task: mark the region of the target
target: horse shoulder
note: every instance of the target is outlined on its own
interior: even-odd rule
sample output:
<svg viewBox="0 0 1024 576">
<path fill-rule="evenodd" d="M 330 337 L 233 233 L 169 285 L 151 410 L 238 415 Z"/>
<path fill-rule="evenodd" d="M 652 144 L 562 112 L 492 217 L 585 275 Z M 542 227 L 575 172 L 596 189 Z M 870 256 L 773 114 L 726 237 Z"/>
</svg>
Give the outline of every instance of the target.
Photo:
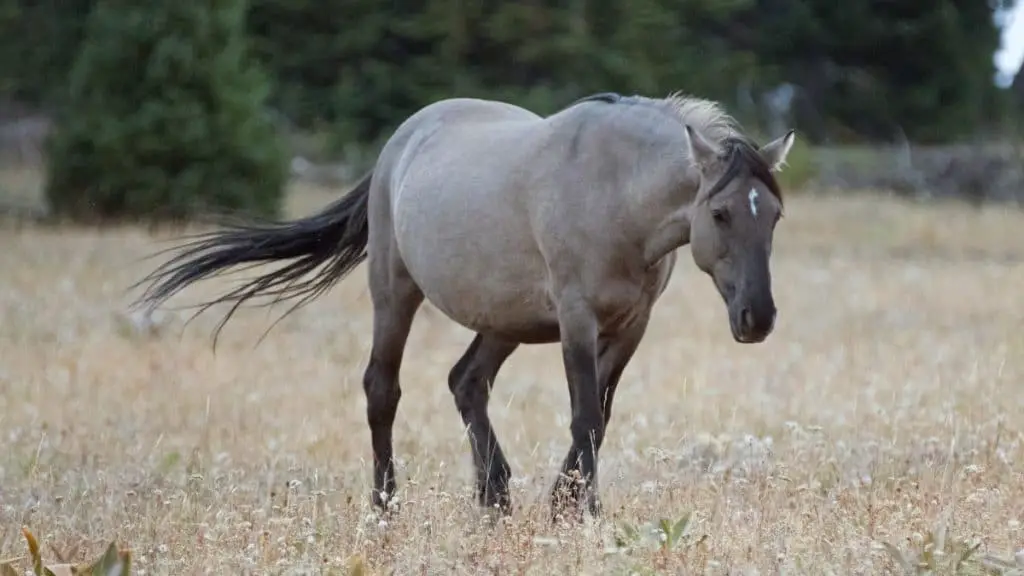
<svg viewBox="0 0 1024 576">
<path fill-rule="evenodd" d="M 668 271 L 664 265 L 654 269 L 646 269 L 639 249 L 628 250 L 604 240 L 592 237 L 588 243 L 585 238 L 577 238 L 578 242 L 566 240 L 553 247 L 549 244 L 541 249 L 547 263 L 551 298 L 556 305 L 568 299 L 582 300 L 597 316 L 601 324 L 610 327 L 617 326 L 650 307 L 659 294 Z"/>
</svg>

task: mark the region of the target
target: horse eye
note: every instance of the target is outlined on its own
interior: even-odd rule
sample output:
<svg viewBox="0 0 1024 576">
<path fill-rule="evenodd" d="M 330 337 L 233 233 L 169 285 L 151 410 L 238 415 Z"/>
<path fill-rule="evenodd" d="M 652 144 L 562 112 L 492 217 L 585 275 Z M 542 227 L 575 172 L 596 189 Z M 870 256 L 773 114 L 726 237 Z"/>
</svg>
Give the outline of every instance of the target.
<svg viewBox="0 0 1024 576">
<path fill-rule="evenodd" d="M 727 224 L 729 221 L 729 217 L 728 213 L 724 210 L 720 209 L 712 210 L 712 216 L 715 222 L 719 224 Z"/>
</svg>

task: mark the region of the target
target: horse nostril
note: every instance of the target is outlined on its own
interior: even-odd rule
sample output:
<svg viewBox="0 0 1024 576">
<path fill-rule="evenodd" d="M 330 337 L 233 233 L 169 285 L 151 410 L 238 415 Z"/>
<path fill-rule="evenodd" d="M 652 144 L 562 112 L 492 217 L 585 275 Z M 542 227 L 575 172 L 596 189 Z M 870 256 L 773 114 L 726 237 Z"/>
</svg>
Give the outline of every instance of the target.
<svg viewBox="0 0 1024 576">
<path fill-rule="evenodd" d="M 742 327 L 746 330 L 751 330 L 754 325 L 754 321 L 752 311 L 748 306 L 742 309 L 740 318 Z"/>
</svg>

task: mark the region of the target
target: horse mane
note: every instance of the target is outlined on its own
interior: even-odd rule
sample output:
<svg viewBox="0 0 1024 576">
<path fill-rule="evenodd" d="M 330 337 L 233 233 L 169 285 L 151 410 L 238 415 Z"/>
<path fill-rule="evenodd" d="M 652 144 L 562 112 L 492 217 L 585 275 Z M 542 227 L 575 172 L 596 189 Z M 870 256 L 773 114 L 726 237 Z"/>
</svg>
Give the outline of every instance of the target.
<svg viewBox="0 0 1024 576">
<path fill-rule="evenodd" d="M 745 172 L 763 182 L 781 204 L 783 200 L 781 189 L 769 166 L 758 151 L 759 145 L 743 132 L 739 122 L 733 117 L 717 102 L 675 92 L 663 98 L 651 98 L 637 95 L 624 96 L 614 92 L 605 92 L 584 96 L 565 108 L 586 102 L 602 102 L 612 104 L 648 105 L 657 107 L 674 117 L 683 125 L 690 125 L 723 148 L 723 159 L 726 163 L 726 169 L 719 181 L 709 190 L 708 197 L 720 192 L 728 183 Z"/>
<path fill-rule="evenodd" d="M 737 120 L 727 113 L 718 102 L 689 96 L 676 92 L 661 100 L 683 123 L 692 125 L 723 148 L 723 157 L 726 163 L 726 169 L 723 175 L 708 192 L 708 198 L 721 191 L 727 183 L 738 177 L 745 171 L 765 184 L 769 190 L 781 203 L 783 200 L 781 188 L 767 163 L 758 151 L 759 145 L 744 134 Z"/>
<path fill-rule="evenodd" d="M 678 91 L 664 98 L 653 98 L 636 95 L 626 96 L 613 92 L 603 92 L 582 97 L 564 108 L 569 108 L 585 102 L 601 102 L 611 104 L 640 105 L 652 106 L 665 112 L 684 124 L 690 124 L 715 142 L 721 143 L 730 138 L 745 139 L 738 123 L 734 118 L 725 112 L 721 105 L 713 101 L 684 95 Z"/>
<path fill-rule="evenodd" d="M 689 124 L 716 143 L 723 144 L 730 139 L 746 140 L 738 121 L 728 114 L 719 103 L 710 100 L 689 96 L 676 92 L 662 99 L 651 100 L 660 104 L 679 119 L 684 124 Z"/>
</svg>

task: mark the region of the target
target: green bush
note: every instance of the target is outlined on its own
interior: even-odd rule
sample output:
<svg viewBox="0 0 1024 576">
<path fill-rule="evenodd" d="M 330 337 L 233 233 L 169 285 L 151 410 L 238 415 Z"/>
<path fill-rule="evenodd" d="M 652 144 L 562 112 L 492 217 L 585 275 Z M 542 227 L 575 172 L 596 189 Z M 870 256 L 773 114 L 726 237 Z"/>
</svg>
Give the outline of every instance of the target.
<svg viewBox="0 0 1024 576">
<path fill-rule="evenodd" d="M 247 56 L 244 26 L 245 0 L 221 0 L 217 2 L 131 2 L 100 0 L 89 15 L 84 43 L 72 69 L 68 102 L 60 115 L 54 137 L 48 142 L 49 168 L 45 192 L 54 214 L 82 221 L 135 219 L 184 221 L 205 211 L 241 211 L 272 218 L 280 213 L 287 176 L 286 150 L 263 106 L 270 87 L 265 76 Z"/>
<path fill-rule="evenodd" d="M 787 157 L 786 164 L 776 176 L 779 183 L 786 191 L 796 193 L 804 189 L 817 175 L 814 154 L 814 149 L 809 142 L 799 140 L 799 135 Z"/>
</svg>

